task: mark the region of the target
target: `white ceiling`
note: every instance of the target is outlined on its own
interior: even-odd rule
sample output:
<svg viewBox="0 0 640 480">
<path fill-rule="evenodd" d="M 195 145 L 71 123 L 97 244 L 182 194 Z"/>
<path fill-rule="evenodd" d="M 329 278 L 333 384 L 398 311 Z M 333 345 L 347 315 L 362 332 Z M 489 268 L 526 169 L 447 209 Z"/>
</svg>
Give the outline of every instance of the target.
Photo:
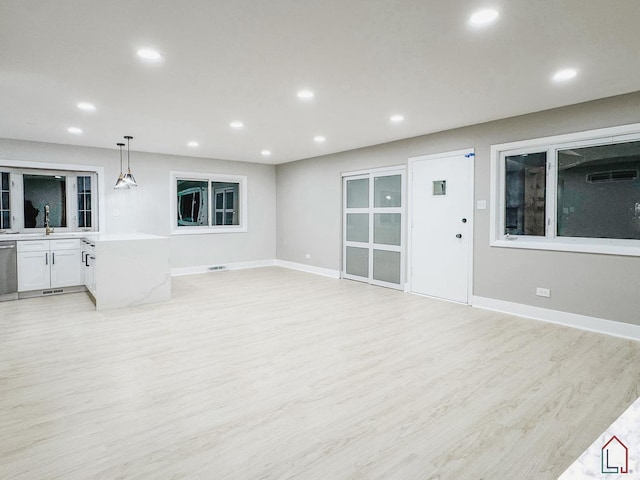
<svg viewBox="0 0 640 480">
<path fill-rule="evenodd" d="M 640 90 L 640 2 L 636 0 L 498 0 L 494 1 L 390 0 L 182 0 L 1 0 L 0 5 L 0 137 L 112 148 L 125 135 L 133 135 L 132 150 L 268 163 L 281 163 L 604 97 Z M 468 18 L 478 7 L 494 6 L 501 12 L 497 23 L 482 29 L 469 27 Z M 161 64 L 145 64 L 136 57 L 137 48 L 153 46 L 164 54 Z M 577 68 L 578 76 L 570 82 L 555 85 L 550 78 L 556 70 L 566 67 Z M 302 103 L 295 95 L 303 87 L 315 91 L 314 100 Z M 75 104 L 86 100 L 98 106 L 94 113 L 81 112 Z M 396 112 L 406 116 L 402 125 L 391 124 L 388 117 Z M 228 126 L 232 120 L 243 120 L 245 128 L 237 132 Z M 81 127 L 85 133 L 76 136 L 66 131 L 69 126 Z M 313 143 L 314 135 L 326 135 L 325 144 Z M 197 149 L 187 147 L 188 140 L 200 141 Z M 260 156 L 262 148 L 273 152 L 270 158 Z"/>
</svg>

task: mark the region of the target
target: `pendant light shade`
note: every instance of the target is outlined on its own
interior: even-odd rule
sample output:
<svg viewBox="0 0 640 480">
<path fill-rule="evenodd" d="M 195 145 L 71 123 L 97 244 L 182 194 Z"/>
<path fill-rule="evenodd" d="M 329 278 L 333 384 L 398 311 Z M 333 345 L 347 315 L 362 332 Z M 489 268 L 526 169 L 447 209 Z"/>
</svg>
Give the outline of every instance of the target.
<svg viewBox="0 0 640 480">
<path fill-rule="evenodd" d="M 123 164 L 122 153 L 122 147 L 126 144 L 122 143 L 118 143 L 117 146 L 119 147 L 120 151 L 120 172 L 117 180 L 115 185 L 114 186 L 115 189 L 129 189 L 130 187 L 125 180 L 125 178 L 122 171 Z"/>
<path fill-rule="evenodd" d="M 126 136 L 124 137 L 127 141 L 127 172 L 124 176 L 124 183 L 125 181 L 128 186 L 137 186 L 136 180 L 135 179 L 131 172 L 130 167 L 130 154 L 129 143 L 132 138 L 134 137 L 130 136 Z"/>
</svg>

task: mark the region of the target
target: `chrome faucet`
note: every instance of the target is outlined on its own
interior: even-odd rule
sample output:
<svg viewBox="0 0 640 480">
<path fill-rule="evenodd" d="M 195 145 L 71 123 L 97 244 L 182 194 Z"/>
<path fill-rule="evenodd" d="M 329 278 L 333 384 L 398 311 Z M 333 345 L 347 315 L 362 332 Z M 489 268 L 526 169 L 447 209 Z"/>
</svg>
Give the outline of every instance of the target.
<svg viewBox="0 0 640 480">
<path fill-rule="evenodd" d="M 44 220 L 45 228 L 45 235 L 49 235 L 54 232 L 54 230 L 50 225 L 50 220 L 49 218 L 50 208 L 48 204 L 44 206 L 45 210 L 45 216 Z"/>
</svg>

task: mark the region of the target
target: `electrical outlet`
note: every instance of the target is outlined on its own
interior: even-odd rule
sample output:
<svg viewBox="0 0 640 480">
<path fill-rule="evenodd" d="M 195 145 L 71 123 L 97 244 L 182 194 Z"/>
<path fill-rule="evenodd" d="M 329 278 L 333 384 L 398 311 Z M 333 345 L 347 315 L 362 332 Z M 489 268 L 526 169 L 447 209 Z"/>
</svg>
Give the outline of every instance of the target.
<svg viewBox="0 0 640 480">
<path fill-rule="evenodd" d="M 538 287 L 537 289 L 536 287 L 536 295 L 538 296 L 550 298 L 550 289 L 546 288 L 542 288 Z"/>
<path fill-rule="evenodd" d="M 478 200 L 476 204 L 476 206 L 477 210 L 483 210 L 487 208 L 486 200 Z"/>
<path fill-rule="evenodd" d="M 311 259 L 311 255 L 310 253 L 306 253 L 305 256 L 306 259 Z"/>
</svg>

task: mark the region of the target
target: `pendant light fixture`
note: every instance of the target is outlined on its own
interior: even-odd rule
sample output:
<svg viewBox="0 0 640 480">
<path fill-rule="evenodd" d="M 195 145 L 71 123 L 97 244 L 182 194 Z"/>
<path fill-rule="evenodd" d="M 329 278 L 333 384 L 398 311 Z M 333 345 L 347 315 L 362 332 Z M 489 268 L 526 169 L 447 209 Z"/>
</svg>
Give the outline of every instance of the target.
<svg viewBox="0 0 640 480">
<path fill-rule="evenodd" d="M 128 186 L 137 186 L 137 184 L 134 177 L 131 173 L 130 166 L 130 154 L 129 143 L 132 138 L 134 137 L 130 136 L 124 136 L 124 137 L 127 141 L 127 172 L 124 176 L 124 180 Z"/>
<path fill-rule="evenodd" d="M 123 174 L 123 170 L 122 147 L 126 144 L 122 143 L 117 143 L 118 148 L 119 146 L 120 152 L 120 172 L 116 183 L 114 187 L 116 189 L 129 189 L 130 187 L 125 180 L 125 178 Z"/>
</svg>

